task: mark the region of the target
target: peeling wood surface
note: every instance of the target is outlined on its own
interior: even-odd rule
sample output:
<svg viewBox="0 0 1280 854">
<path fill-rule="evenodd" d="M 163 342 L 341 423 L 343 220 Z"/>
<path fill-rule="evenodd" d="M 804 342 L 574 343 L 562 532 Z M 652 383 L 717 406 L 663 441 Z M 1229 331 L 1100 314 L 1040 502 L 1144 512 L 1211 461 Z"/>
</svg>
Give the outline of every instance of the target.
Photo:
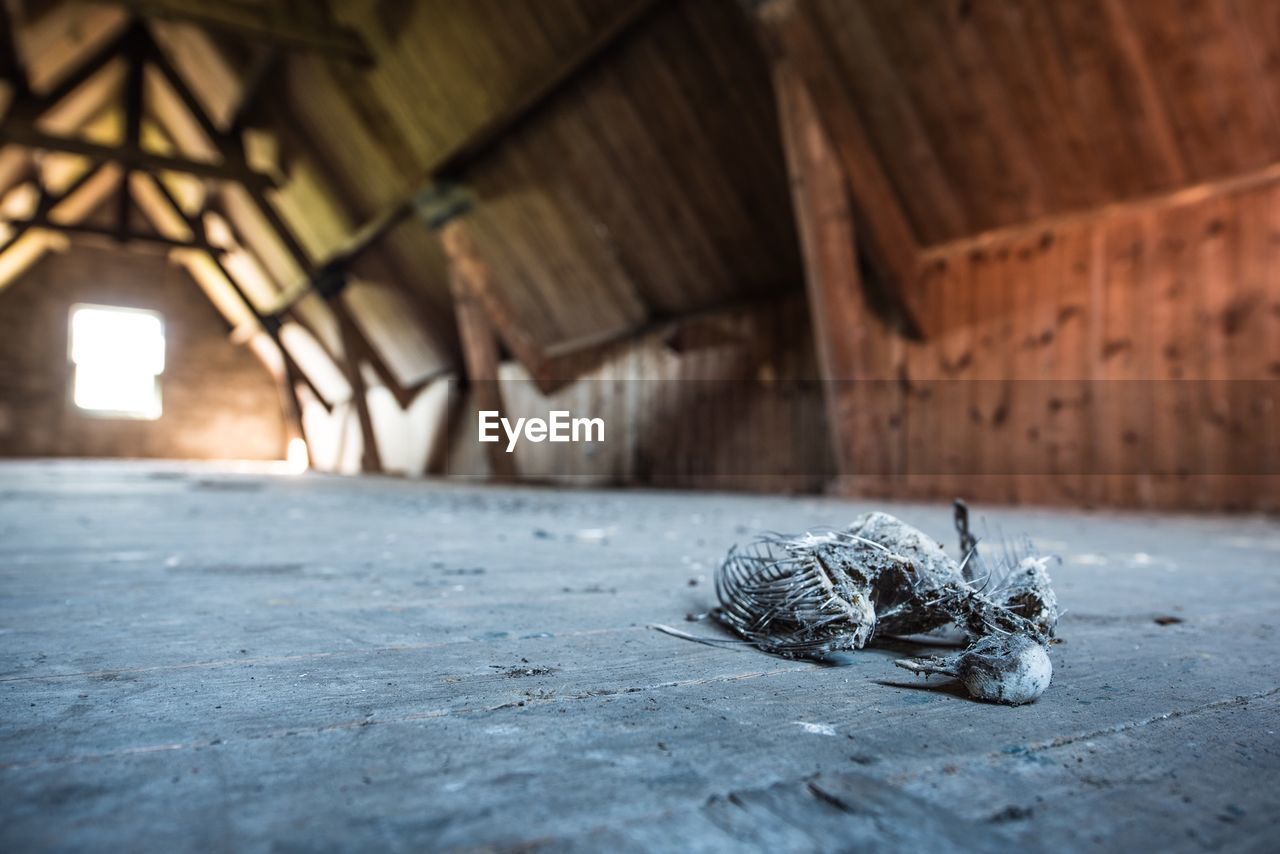
<svg viewBox="0 0 1280 854">
<path fill-rule="evenodd" d="M 891 666 L 901 647 L 852 655 L 844 667 L 823 667 L 679 641 L 644 628 L 707 605 L 711 567 L 748 528 L 843 524 L 870 505 L 826 500 L 491 489 L 372 480 L 225 475 L 209 468 L 38 462 L 0 467 L 4 642 L 0 663 L 0 837 L 8 848 L 105 846 L 230 850 L 257 847 L 522 847 L 576 850 L 684 849 L 825 850 L 855 842 L 863 849 L 1265 849 L 1277 831 L 1275 718 L 1280 708 L 1274 652 L 1274 560 L 1280 529 L 1263 519 L 998 511 L 982 514 L 1008 531 L 1026 531 L 1065 560 L 1053 575 L 1065 608 L 1052 687 L 1037 704 L 1018 709 L 981 705 L 904 678 Z M 949 507 L 899 504 L 888 508 L 929 531 L 951 532 Z M 269 509 L 287 506 L 293 523 L 264 541 L 243 537 Z"/>
</svg>

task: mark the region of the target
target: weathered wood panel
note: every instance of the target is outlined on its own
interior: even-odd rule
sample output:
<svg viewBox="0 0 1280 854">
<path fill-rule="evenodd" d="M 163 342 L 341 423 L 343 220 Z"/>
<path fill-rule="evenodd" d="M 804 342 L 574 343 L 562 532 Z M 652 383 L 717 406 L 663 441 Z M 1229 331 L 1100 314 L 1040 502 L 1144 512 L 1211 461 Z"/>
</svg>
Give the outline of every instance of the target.
<svg viewBox="0 0 1280 854">
<path fill-rule="evenodd" d="M 474 236 L 506 301 L 517 311 L 531 339 L 544 347 L 635 327 L 646 321 L 719 306 L 748 295 L 800 289 L 801 277 L 766 66 L 746 15 L 730 0 L 659 0 L 628 35 L 461 175 L 475 195 Z M 289 110 L 304 132 L 306 146 L 319 154 L 356 221 L 367 220 L 422 179 L 431 163 L 525 94 L 549 70 L 636 5 L 583 0 L 486 2 L 409 4 L 395 10 L 342 10 L 374 48 L 378 65 L 362 72 L 316 57 L 290 58 L 288 72 Z M 386 254 L 433 311 L 448 310 L 447 279 L 440 257 L 427 252 L 419 225 L 407 236 L 384 243 Z"/>
<path fill-rule="evenodd" d="M 550 410 L 567 410 L 575 416 L 600 417 L 606 422 L 605 443 L 558 444 L 521 442 L 510 456 L 522 479 L 580 485 L 629 484 L 778 491 L 818 491 L 834 476 L 820 386 L 804 300 L 790 298 L 758 308 L 722 312 L 670 327 L 616 347 L 575 383 L 545 395 L 518 362 L 504 362 L 499 373 L 503 414 L 509 418 L 546 417 Z M 456 445 L 493 450 L 498 446 L 477 444 L 474 408 L 450 439 Z M 450 474 L 464 476 L 484 474 L 475 454 L 453 452 Z"/>
<path fill-rule="evenodd" d="M 1084 0 L 1062 3 L 1021 0 L 903 3 L 899 0 L 797 0 L 816 9 L 839 50 L 844 83 L 854 95 L 875 147 L 923 244 L 934 244 L 983 230 L 1245 172 L 1280 160 L 1280 75 L 1276 74 L 1280 14 L 1267 0 L 1189 0 L 1179 3 Z"/>
<path fill-rule="evenodd" d="M 940 334 L 924 342 L 884 336 L 879 354 L 901 378 L 906 440 L 892 432 L 858 448 L 860 471 L 881 472 L 885 461 L 906 453 L 888 486 L 894 495 L 941 497 L 962 494 L 988 501 L 1234 509 L 1275 508 L 1280 502 L 1275 445 L 1280 366 L 1275 358 L 1280 299 L 1279 183 L 1272 184 L 1159 207 L 1141 206 L 1034 235 L 1021 232 L 979 248 L 936 257 L 926 279 L 930 304 L 945 324 Z M 850 367 L 868 381 L 886 375 L 874 359 Z M 848 435 L 867 435 L 854 418 L 845 416 L 839 428 Z"/>
</svg>

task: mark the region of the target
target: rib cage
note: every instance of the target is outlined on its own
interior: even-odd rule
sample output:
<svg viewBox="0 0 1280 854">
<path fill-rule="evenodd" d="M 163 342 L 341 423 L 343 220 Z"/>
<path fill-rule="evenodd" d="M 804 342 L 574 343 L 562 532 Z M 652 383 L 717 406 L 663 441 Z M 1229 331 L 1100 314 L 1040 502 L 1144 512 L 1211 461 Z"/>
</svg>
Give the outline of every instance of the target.
<svg viewBox="0 0 1280 854">
<path fill-rule="evenodd" d="M 934 540 L 886 513 L 866 513 L 846 531 L 815 530 L 798 536 L 768 535 L 743 548 L 733 547 L 716 573 L 716 591 L 720 606 L 711 614 L 726 627 L 764 651 L 788 657 L 823 657 L 829 653 L 862 648 L 875 634 L 905 635 L 926 632 L 953 622 L 973 636 L 995 633 L 1023 632 L 1048 638 L 1057 619 L 1057 607 L 1041 560 L 1023 561 L 1035 553 L 1029 541 L 1013 544 L 1006 541 L 1002 551 L 983 560 L 973 553 L 975 572 L 969 576 Z"/>
<path fill-rule="evenodd" d="M 829 652 L 860 648 L 870 637 L 876 620 L 867 592 L 868 578 L 854 578 L 838 562 L 824 559 L 825 545 L 852 547 L 857 538 L 844 534 L 829 532 L 793 538 L 772 535 L 741 549 L 733 547 L 716 575 L 716 590 L 720 605 L 714 616 L 736 633 L 766 651 L 791 657 L 802 656 L 819 657 Z"/>
</svg>

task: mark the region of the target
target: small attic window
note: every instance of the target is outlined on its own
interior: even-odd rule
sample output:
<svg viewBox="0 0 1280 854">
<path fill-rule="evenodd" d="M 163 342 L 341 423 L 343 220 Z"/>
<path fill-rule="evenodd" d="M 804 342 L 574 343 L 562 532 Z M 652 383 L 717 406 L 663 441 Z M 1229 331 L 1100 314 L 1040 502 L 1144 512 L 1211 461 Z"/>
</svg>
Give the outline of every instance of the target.
<svg viewBox="0 0 1280 854">
<path fill-rule="evenodd" d="M 159 378 L 165 368 L 165 343 L 162 317 L 158 313 L 144 310 L 81 304 L 73 306 L 70 315 L 70 355 L 73 372 L 73 400 L 78 409 L 104 416 L 151 420 L 158 419 L 162 412 Z"/>
</svg>

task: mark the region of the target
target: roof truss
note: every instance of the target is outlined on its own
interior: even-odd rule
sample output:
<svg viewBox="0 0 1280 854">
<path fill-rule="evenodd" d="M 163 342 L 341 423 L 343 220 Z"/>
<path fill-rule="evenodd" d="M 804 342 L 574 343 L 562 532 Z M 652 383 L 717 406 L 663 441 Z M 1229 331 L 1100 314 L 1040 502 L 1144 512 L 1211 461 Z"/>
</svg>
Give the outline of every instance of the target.
<svg viewBox="0 0 1280 854">
<path fill-rule="evenodd" d="M 179 21 L 194 24 L 209 30 L 291 51 L 314 51 L 366 65 L 374 61 L 371 52 L 357 32 L 334 21 L 327 4 L 306 0 L 294 2 L 240 3 L 223 0 L 119 0 L 120 4 L 136 15 L 146 18 Z"/>
</svg>

